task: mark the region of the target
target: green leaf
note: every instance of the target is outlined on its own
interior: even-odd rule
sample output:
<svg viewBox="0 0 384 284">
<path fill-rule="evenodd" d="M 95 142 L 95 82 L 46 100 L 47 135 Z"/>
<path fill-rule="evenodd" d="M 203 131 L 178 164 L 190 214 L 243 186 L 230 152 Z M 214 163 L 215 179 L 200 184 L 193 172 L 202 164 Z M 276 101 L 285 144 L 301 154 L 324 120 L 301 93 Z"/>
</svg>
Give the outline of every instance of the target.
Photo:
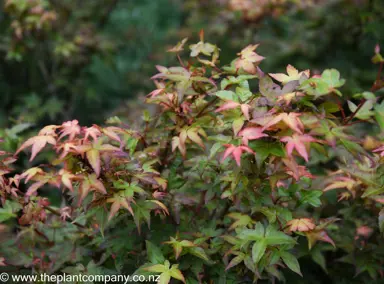
<svg viewBox="0 0 384 284">
<path fill-rule="evenodd" d="M 0 222 L 3 222 L 9 219 L 17 217 L 17 216 L 15 213 L 21 209 L 22 209 L 21 205 L 18 203 L 13 201 L 7 200 L 4 205 L 3 208 L 0 208 Z"/>
<path fill-rule="evenodd" d="M 248 229 L 243 229 L 238 235 L 239 238 L 244 240 L 251 241 L 257 241 L 263 238 L 265 230 L 263 225 L 259 222 L 257 224 L 256 222 L 255 228 L 254 230 Z"/>
<path fill-rule="evenodd" d="M 152 263 L 155 264 L 164 263 L 165 259 L 161 251 L 161 249 L 149 241 L 146 240 L 147 256 L 148 260 Z"/>
<path fill-rule="evenodd" d="M 278 231 L 273 227 L 271 225 L 267 228 L 265 237 L 268 245 L 276 245 L 291 244 L 295 244 L 296 242 L 293 238 L 280 231 Z"/>
<path fill-rule="evenodd" d="M 365 102 L 355 115 L 355 117 L 363 120 L 367 120 L 368 119 L 375 114 L 371 109 L 373 108 L 374 102 L 373 100 L 369 100 Z M 353 102 L 349 101 L 348 102 L 348 106 L 351 112 L 354 113 L 357 109 L 358 108 Z"/>
<path fill-rule="evenodd" d="M 210 260 L 207 254 L 206 253 L 203 248 L 199 247 L 192 247 L 188 248 L 189 253 L 208 262 L 210 262 Z"/>
<path fill-rule="evenodd" d="M 327 83 L 330 88 L 336 88 L 340 87 L 344 85 L 345 81 L 344 79 L 340 79 L 340 73 L 338 70 L 334 69 L 326 69 L 322 74 L 322 79 Z"/>
<path fill-rule="evenodd" d="M 302 274 L 300 270 L 300 266 L 298 261 L 295 256 L 290 253 L 283 251 L 285 252 L 280 252 L 280 255 L 284 262 L 288 267 L 289 268 L 296 273 L 302 276 Z"/>
<path fill-rule="evenodd" d="M 315 207 L 319 207 L 321 204 L 320 196 L 321 197 L 323 193 L 321 190 L 304 190 L 302 191 L 301 192 L 301 198 L 299 201 L 300 204 L 309 204 Z"/>
<path fill-rule="evenodd" d="M 238 97 L 233 91 L 223 90 L 221 91 L 216 92 L 216 96 L 222 99 L 222 100 L 229 101 L 227 100 L 232 101 L 239 102 Z"/>
<path fill-rule="evenodd" d="M 252 249 L 252 260 L 255 262 L 253 263 L 258 263 L 263 256 L 267 247 L 267 243 L 265 239 L 261 239 L 260 241 L 256 241 L 253 246 Z"/>
</svg>

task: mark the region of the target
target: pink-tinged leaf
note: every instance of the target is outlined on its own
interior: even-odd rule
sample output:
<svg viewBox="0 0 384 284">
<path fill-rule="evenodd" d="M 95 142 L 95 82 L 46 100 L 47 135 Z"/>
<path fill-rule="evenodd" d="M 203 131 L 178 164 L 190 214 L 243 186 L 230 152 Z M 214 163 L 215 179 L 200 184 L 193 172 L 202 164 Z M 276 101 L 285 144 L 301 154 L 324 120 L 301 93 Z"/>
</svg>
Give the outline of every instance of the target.
<svg viewBox="0 0 384 284">
<path fill-rule="evenodd" d="M 43 181 L 39 181 L 31 185 L 28 189 L 26 193 L 26 196 L 30 196 L 35 193 L 38 189 L 47 183 L 47 180 L 41 180 Z"/>
<path fill-rule="evenodd" d="M 382 157 L 384 157 L 384 146 L 382 146 L 372 151 L 375 153 L 381 152 L 380 155 Z"/>
<path fill-rule="evenodd" d="M 241 164 L 241 156 L 244 150 L 245 151 L 249 153 L 255 154 L 253 150 L 246 146 L 236 146 L 232 144 L 224 144 L 224 146 L 228 148 L 226 150 L 222 159 L 223 162 L 229 155 L 232 155 L 235 160 L 237 165 L 240 166 Z"/>
<path fill-rule="evenodd" d="M 294 219 L 286 223 L 289 229 L 289 231 L 296 232 L 296 231 L 303 232 L 310 231 L 314 229 L 315 229 L 316 225 L 314 223 L 312 219 L 306 218 L 301 218 L 297 219 Z"/>
<path fill-rule="evenodd" d="M 166 90 L 164 89 L 156 89 L 154 90 L 146 96 L 149 96 L 147 97 L 153 98 L 161 94 Z"/>
<path fill-rule="evenodd" d="M 37 167 L 34 167 L 29 169 L 22 174 L 20 175 L 20 179 L 26 178 L 25 180 L 25 184 L 26 183 L 31 179 L 37 175 L 43 175 L 45 173 L 42 169 Z"/>
<path fill-rule="evenodd" d="M 224 153 L 222 160 L 224 160 L 230 155 L 231 155 L 235 148 L 235 146 L 231 144 L 225 144 L 224 146 L 228 147 L 227 148 Z"/>
<path fill-rule="evenodd" d="M 250 106 L 247 104 L 241 104 L 241 110 L 243 114 L 247 120 L 250 120 L 250 117 L 249 112 Z"/>
<path fill-rule="evenodd" d="M 269 75 L 276 80 L 284 84 L 286 84 L 292 81 L 295 81 L 300 79 L 303 74 L 308 78 L 310 77 L 310 71 L 308 70 L 302 71 L 300 72 L 295 68 L 291 65 L 288 65 L 286 69 L 288 75 L 286 75 L 282 73 L 274 74 L 275 73 L 270 73 Z"/>
<path fill-rule="evenodd" d="M 155 204 L 159 207 L 164 211 L 166 215 L 169 215 L 169 212 L 166 206 L 161 202 L 157 200 L 148 200 L 145 202 L 150 202 Z"/>
<path fill-rule="evenodd" d="M 333 246 L 336 247 L 336 246 L 333 240 L 330 238 L 325 230 L 317 230 L 315 229 L 314 231 L 310 231 L 303 233 L 306 235 L 308 242 L 309 249 L 310 249 L 315 245 L 317 241 L 321 241 L 329 243 Z"/>
<path fill-rule="evenodd" d="M 30 146 L 32 146 L 32 152 L 30 160 L 31 162 L 41 150 L 45 147 L 47 143 L 48 143 L 55 146 L 56 142 L 55 138 L 51 136 L 39 135 L 40 136 L 35 136 L 29 139 L 21 145 L 21 147 L 16 151 L 16 155 L 21 151 L 26 148 Z"/>
<path fill-rule="evenodd" d="M 325 187 L 323 191 L 325 192 L 334 189 L 342 188 L 346 188 L 351 192 L 352 192 L 354 187 L 362 183 L 361 182 L 353 179 L 349 177 L 335 177 L 337 178 L 333 178 L 332 182 L 326 187 Z"/>
<path fill-rule="evenodd" d="M 47 125 L 49 126 L 45 126 L 44 128 L 39 131 L 38 135 L 43 135 L 52 136 L 56 137 L 57 136 L 56 131 L 60 126 L 54 125 Z"/>
<path fill-rule="evenodd" d="M 299 118 L 298 117 L 302 114 L 298 113 L 294 113 L 293 112 L 289 113 L 282 113 L 276 116 L 268 122 L 263 126 L 263 131 L 276 124 L 282 121 L 290 128 L 296 132 L 302 134 L 304 129 L 304 126 Z"/>
<path fill-rule="evenodd" d="M 263 131 L 261 127 L 247 127 L 239 132 L 239 136 L 241 136 L 244 145 L 248 145 L 248 140 L 253 140 L 268 136 L 267 134 L 263 133 Z"/>
<path fill-rule="evenodd" d="M 62 143 L 58 148 L 59 151 L 62 150 L 62 152 L 60 156 L 59 155 L 59 159 L 62 159 L 66 157 L 69 153 L 73 152 L 77 152 L 78 148 L 77 144 L 76 144 L 72 142 L 68 142 L 66 143 Z"/>
<path fill-rule="evenodd" d="M 109 222 L 116 214 L 119 210 L 121 206 L 120 202 L 114 201 L 111 207 L 110 212 L 108 219 Z M 109 202 L 108 199 L 107 201 Z"/>
<path fill-rule="evenodd" d="M 358 227 L 356 230 L 356 236 L 360 237 L 369 238 L 372 234 L 374 230 L 371 227 L 363 225 L 363 226 Z"/>
<path fill-rule="evenodd" d="M 95 172 L 97 177 L 100 175 L 100 170 L 101 166 L 100 155 L 99 151 L 96 149 L 92 149 L 88 151 L 87 150 L 86 155 L 87 159 Z"/>
<path fill-rule="evenodd" d="M 380 54 L 380 45 L 378 44 L 377 43 L 374 50 L 375 54 Z"/>
<path fill-rule="evenodd" d="M 291 137 L 287 136 L 280 139 L 280 141 L 288 143 L 286 145 L 286 147 L 288 156 L 291 156 L 292 154 L 293 149 L 296 149 L 299 154 L 308 162 L 308 154 L 304 142 L 318 142 L 318 140 L 309 135 L 306 134 L 302 135 L 293 134 L 293 136 Z"/>
<path fill-rule="evenodd" d="M 66 136 L 69 135 L 69 140 L 73 140 L 76 135 L 80 134 L 81 130 L 80 126 L 78 125 L 78 121 L 76 120 L 71 120 L 73 121 L 68 121 L 62 124 L 62 129 L 60 133 L 61 133 L 59 139 L 61 139 Z"/>
<path fill-rule="evenodd" d="M 87 127 L 83 128 L 84 134 L 85 132 L 84 140 L 88 140 L 89 136 L 91 136 L 95 142 L 96 140 L 97 142 L 99 135 L 100 137 L 101 133 L 99 129 L 94 125 L 95 126 L 93 126 L 89 128 Z"/>
<path fill-rule="evenodd" d="M 119 128 L 115 127 L 105 127 L 107 128 L 102 128 L 102 132 L 109 137 L 109 138 L 118 142 L 121 143 L 121 139 L 117 133 L 116 132 L 120 130 Z"/>
<path fill-rule="evenodd" d="M 238 103 L 233 101 L 229 101 L 229 102 L 224 103 L 222 106 L 215 110 L 215 112 L 219 112 L 231 109 L 237 108 L 237 107 L 241 105 Z"/>
<path fill-rule="evenodd" d="M 236 147 L 232 153 L 233 156 L 238 166 L 242 165 L 241 164 L 241 160 L 242 150 L 240 147 Z"/>
<path fill-rule="evenodd" d="M 239 53 L 237 54 L 241 57 L 235 61 L 235 66 L 237 69 L 241 69 L 241 68 L 245 71 L 251 74 L 256 74 L 257 72 L 257 67 L 256 67 L 261 61 L 265 59 L 265 57 L 258 55 L 255 51 L 255 50 L 258 46 L 258 44 L 254 45 L 250 45 L 245 48 Z"/>
</svg>

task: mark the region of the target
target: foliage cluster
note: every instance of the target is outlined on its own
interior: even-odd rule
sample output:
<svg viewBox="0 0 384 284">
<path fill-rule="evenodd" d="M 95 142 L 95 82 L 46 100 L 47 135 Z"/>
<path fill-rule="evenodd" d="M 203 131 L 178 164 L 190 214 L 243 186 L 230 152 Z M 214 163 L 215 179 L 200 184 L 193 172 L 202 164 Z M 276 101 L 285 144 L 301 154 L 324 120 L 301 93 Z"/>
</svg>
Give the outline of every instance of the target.
<svg viewBox="0 0 384 284">
<path fill-rule="evenodd" d="M 80 126 L 76 119 L 59 125 L 48 125 L 23 143 L 15 154 L 1 152 L 0 189 L 2 207 L 0 211 L 1 233 L 0 252 L 2 270 L 17 273 L 41 273 L 98 274 L 117 273 L 160 274 L 160 283 L 242 283 L 286 281 L 290 283 L 323 283 L 328 280 L 337 283 L 362 283 L 383 280 L 384 246 L 381 232 L 384 228 L 383 139 L 384 124 L 383 79 L 381 73 L 384 62 L 377 45 L 372 61 L 379 65 L 379 72 L 369 91 L 347 96 L 342 93 L 345 82 L 336 69 L 326 69 L 320 75 L 288 65 L 285 73 L 264 73 L 259 65 L 266 59 L 256 52 L 257 44 L 244 47 L 230 64 L 222 66 L 220 62 L 220 48 L 206 41 L 201 31 L 199 43 L 189 45 L 189 60 L 183 60 L 181 55 L 188 39 L 169 49 L 179 59 L 179 66 L 171 67 L 157 66 L 158 73 L 152 77 L 157 87 L 147 97 L 147 103 L 157 105 L 158 113 L 143 112 L 143 127 L 133 129 L 117 117 L 109 119 L 107 126 Z M 10 169 L 22 152 L 30 148 L 33 166 L 17 174 Z M 49 154 L 50 163 L 38 163 L 43 152 Z M 51 192 L 56 192 L 60 199 L 50 199 Z"/>
</svg>

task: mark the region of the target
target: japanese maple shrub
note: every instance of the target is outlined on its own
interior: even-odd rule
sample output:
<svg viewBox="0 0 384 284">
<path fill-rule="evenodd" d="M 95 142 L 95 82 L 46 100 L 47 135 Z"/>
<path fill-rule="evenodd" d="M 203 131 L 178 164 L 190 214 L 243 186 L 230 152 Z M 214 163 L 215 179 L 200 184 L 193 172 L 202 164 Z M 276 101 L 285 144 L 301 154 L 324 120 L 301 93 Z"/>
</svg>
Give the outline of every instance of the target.
<svg viewBox="0 0 384 284">
<path fill-rule="evenodd" d="M 14 273 L 83 274 L 160 274 L 160 283 L 252 283 L 258 280 L 272 282 L 288 279 L 290 283 L 322 283 L 318 278 L 359 283 L 383 278 L 384 244 L 380 231 L 384 226 L 384 168 L 382 163 L 384 154 L 384 104 L 379 93 L 384 84 L 380 71 L 370 91 L 343 95 L 339 89 L 346 83 L 337 70 L 329 69 L 313 76 L 309 70 L 299 71 L 289 64 L 285 73 L 264 73 L 258 65 L 266 58 L 256 53 L 257 45 L 249 45 L 227 66 L 219 66 L 219 47 L 204 41 L 203 32 L 199 42 L 190 46 L 190 58 L 187 62 L 181 56 L 186 39 L 168 51 L 176 53 L 181 66 L 171 67 L 156 66 L 159 73 L 152 77 L 157 88 L 146 97 L 148 103 L 157 105 L 157 112 L 144 111 L 142 129 L 132 129 L 117 117 L 109 119 L 106 126 L 80 126 L 76 120 L 45 127 L 22 144 L 15 154 L 1 152 L 0 185 L 1 191 L 0 228 L 1 232 L 0 253 L 2 270 Z M 12 171 L 11 165 L 23 151 L 30 149 L 33 166 L 23 171 Z M 382 69 L 383 59 L 377 46 L 373 60 Z M 51 163 L 37 164 L 36 159 L 48 159 Z"/>
</svg>

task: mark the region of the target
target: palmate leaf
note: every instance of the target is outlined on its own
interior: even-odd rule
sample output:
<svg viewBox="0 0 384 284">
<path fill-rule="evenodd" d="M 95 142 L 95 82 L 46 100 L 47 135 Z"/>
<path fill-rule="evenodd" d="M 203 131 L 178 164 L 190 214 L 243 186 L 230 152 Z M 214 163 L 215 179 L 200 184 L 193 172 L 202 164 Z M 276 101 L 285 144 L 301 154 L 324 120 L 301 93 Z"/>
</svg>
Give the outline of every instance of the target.
<svg viewBox="0 0 384 284">
<path fill-rule="evenodd" d="M 291 81 L 295 81 L 300 79 L 304 74 L 306 78 L 309 78 L 310 74 L 310 70 L 307 70 L 299 72 L 298 70 L 291 65 L 289 64 L 286 69 L 288 75 L 280 73 L 275 74 L 273 73 L 269 73 L 270 76 L 276 80 L 280 82 L 284 85 Z"/>
<path fill-rule="evenodd" d="M 312 230 L 316 227 L 312 219 L 306 218 L 298 218 L 300 219 L 295 219 L 291 220 L 286 224 L 288 227 L 289 231 L 295 231 L 304 232 Z"/>
<path fill-rule="evenodd" d="M 232 144 L 224 144 L 225 148 L 226 146 L 227 148 L 224 153 L 222 160 L 223 161 L 224 160 L 231 155 L 234 159 L 235 160 L 237 165 L 240 167 L 241 163 L 241 157 L 244 151 L 252 154 L 255 154 L 254 151 L 247 146 L 236 146 Z"/>
<path fill-rule="evenodd" d="M 170 264 L 168 260 L 165 260 L 164 264 L 157 264 L 143 268 L 142 269 L 146 271 L 158 273 L 161 273 L 159 283 L 164 284 L 168 284 L 170 281 L 171 277 L 175 279 L 179 280 L 185 283 L 185 279 L 182 273 L 178 268 L 177 264 L 172 265 L 170 268 Z"/>
<path fill-rule="evenodd" d="M 281 121 L 282 121 L 290 128 L 296 132 L 302 135 L 304 127 L 303 124 L 299 118 L 299 116 L 302 114 L 298 113 L 291 112 L 289 113 L 281 113 L 275 116 L 273 115 L 269 116 L 268 121 L 267 120 L 265 124 L 260 124 L 264 127 L 262 127 L 262 131 L 268 130 L 268 128 L 275 125 Z M 260 119 L 255 119 L 251 122 L 260 123 Z"/>
<path fill-rule="evenodd" d="M 41 150 L 45 147 L 47 143 L 52 145 L 56 145 L 56 140 L 54 136 L 48 135 L 39 135 L 34 137 L 30 138 L 20 146 L 20 148 L 16 151 L 16 155 L 23 150 L 28 147 L 32 146 L 32 155 L 31 153 L 30 161 L 32 161 Z"/>
<path fill-rule="evenodd" d="M 304 92 L 317 98 L 324 95 L 334 92 L 340 96 L 341 96 L 341 92 L 336 89 L 344 85 L 345 81 L 344 79 L 340 79 L 340 73 L 335 69 L 327 69 L 322 73 L 321 77 L 311 78 L 302 82 L 300 87 Z"/>
<path fill-rule="evenodd" d="M 288 156 L 291 156 L 292 154 L 293 149 L 296 149 L 299 154 L 304 158 L 304 160 L 308 162 L 308 158 L 309 159 L 305 144 L 304 143 L 314 142 L 318 142 L 318 140 L 307 134 L 301 135 L 299 135 L 295 133 L 291 136 L 286 136 L 281 138 L 280 141 L 285 142 L 287 143 L 286 148 Z"/>
</svg>

